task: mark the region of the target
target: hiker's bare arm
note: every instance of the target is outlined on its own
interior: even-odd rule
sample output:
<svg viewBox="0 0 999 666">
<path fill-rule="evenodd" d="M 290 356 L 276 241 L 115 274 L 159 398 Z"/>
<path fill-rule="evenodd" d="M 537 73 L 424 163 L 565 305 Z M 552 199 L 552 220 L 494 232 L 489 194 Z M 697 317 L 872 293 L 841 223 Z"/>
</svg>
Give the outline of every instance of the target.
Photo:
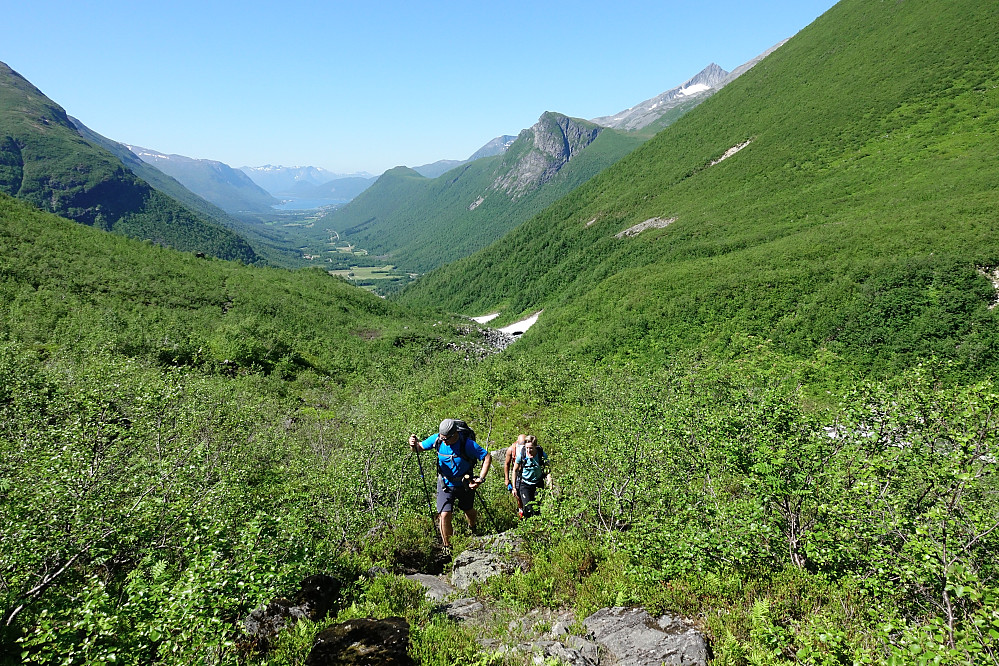
<svg viewBox="0 0 999 666">
<path fill-rule="evenodd" d="M 412 450 L 417 451 L 420 449 L 419 444 L 419 440 L 415 434 L 411 434 L 409 437 L 409 445 Z"/>
<path fill-rule="evenodd" d="M 482 466 L 478 477 L 469 484 L 469 488 L 473 489 L 479 486 L 484 480 L 488 472 L 491 462 L 491 455 L 488 451 L 483 461 Z"/>
<path fill-rule="evenodd" d="M 504 460 L 504 476 L 506 485 L 510 485 L 510 473 L 514 460 L 514 451 L 516 447 L 516 443 L 507 448 Z"/>
</svg>

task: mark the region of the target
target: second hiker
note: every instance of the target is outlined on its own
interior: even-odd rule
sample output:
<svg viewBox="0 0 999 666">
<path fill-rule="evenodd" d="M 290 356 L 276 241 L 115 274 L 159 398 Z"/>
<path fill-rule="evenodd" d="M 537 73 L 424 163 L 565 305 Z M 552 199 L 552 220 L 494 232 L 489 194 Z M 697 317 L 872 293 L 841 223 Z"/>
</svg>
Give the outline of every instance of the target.
<svg viewBox="0 0 999 666">
<path fill-rule="evenodd" d="M 515 459 L 513 476 L 517 489 L 524 518 L 536 515 L 535 498 L 538 489 L 546 487 L 550 481 L 550 475 L 548 471 L 548 457 L 537 443 L 535 435 L 527 435 L 522 449 Z"/>
<path fill-rule="evenodd" d="M 475 441 L 475 434 L 462 420 L 446 419 L 439 425 L 439 433 L 420 441 L 415 434 L 409 436 L 409 446 L 416 452 L 436 449 L 438 456 L 437 509 L 442 540 L 445 549 L 450 549 L 453 531 L 452 520 L 455 507 L 463 511 L 470 526 L 473 530 L 478 517 L 474 505 L 474 491 L 482 483 L 488 472 L 491 462 L 491 455 Z M 479 476 L 472 477 L 475 462 L 481 460 L 482 464 Z"/>
</svg>

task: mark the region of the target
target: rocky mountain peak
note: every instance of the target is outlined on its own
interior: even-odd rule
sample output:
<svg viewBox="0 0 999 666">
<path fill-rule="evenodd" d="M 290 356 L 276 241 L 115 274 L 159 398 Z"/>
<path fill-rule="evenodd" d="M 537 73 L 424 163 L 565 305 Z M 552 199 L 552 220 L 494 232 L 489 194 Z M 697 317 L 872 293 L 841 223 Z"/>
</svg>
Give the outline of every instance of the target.
<svg viewBox="0 0 999 666">
<path fill-rule="evenodd" d="M 494 182 L 491 188 L 505 192 L 514 199 L 546 183 L 573 157 L 595 140 L 603 128 L 587 121 L 568 117 L 554 112 L 545 112 L 531 128 L 523 130 L 507 151 L 503 172 Z"/>
<path fill-rule="evenodd" d="M 614 115 L 595 118 L 591 121 L 605 127 L 627 130 L 638 130 L 652 123 L 671 109 L 692 99 L 708 96 L 713 93 L 726 78 L 729 73 L 716 64 L 712 63 L 697 74 L 678 86 Z"/>
</svg>

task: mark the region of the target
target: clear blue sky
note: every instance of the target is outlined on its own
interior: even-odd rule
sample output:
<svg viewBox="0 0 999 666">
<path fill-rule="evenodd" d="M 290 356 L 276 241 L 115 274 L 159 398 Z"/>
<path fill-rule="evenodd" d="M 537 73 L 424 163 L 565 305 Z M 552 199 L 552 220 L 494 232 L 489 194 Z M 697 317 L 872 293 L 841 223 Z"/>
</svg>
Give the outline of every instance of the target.
<svg viewBox="0 0 999 666">
<path fill-rule="evenodd" d="M 191 157 L 220 160 L 232 166 L 320 166 L 339 173 L 366 171 L 374 175 L 397 165 L 417 166 L 441 159 L 464 159 L 492 138 L 531 127 L 546 109 L 585 119 L 613 114 L 678 85 L 712 62 L 729 71 L 809 24 L 834 4 L 833 0 L 671 0 L 459 2 L 302 0 L 290 3 L 224 0 L 119 1 L 0 0 L 4 29 L 0 44 L 0 59 L 93 130 L 117 141 Z"/>
</svg>

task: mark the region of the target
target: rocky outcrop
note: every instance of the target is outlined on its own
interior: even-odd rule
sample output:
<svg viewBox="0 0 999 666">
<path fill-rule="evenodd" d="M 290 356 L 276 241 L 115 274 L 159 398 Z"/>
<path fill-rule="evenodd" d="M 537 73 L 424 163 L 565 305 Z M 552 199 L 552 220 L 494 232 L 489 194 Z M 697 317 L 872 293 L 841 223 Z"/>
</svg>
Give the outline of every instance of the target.
<svg viewBox="0 0 999 666">
<path fill-rule="evenodd" d="M 522 541 L 511 532 L 476 539 L 471 547 L 460 553 L 454 560 L 450 580 L 452 585 L 461 590 L 467 590 L 473 583 L 482 582 L 493 576 L 500 575 L 510 575 L 522 567 L 522 560 L 514 555 L 521 547 Z"/>
<path fill-rule="evenodd" d="M 664 664 L 672 666 L 691 666 L 707 664 L 708 656 L 707 644 L 702 634 L 688 622 L 669 616 L 663 616 L 657 619 L 651 617 L 644 609 L 615 607 L 602 609 L 585 619 L 583 623 L 594 640 L 602 646 L 612 657 L 616 666 L 650 666 Z"/>
<path fill-rule="evenodd" d="M 335 609 L 340 599 L 341 582 L 327 575 L 320 574 L 311 576 L 303 580 L 299 589 L 290 598 L 277 598 L 266 605 L 251 612 L 244 622 L 245 643 L 257 650 L 267 650 L 271 642 L 279 632 L 303 618 L 314 622 L 324 619 Z"/>
<path fill-rule="evenodd" d="M 408 653 L 409 641 L 409 625 L 403 617 L 390 617 L 378 620 L 367 618 L 357 619 L 335 625 L 321 632 L 305 662 L 307 666 L 370 666 L 376 664 L 382 666 L 417 666 Z"/>
<path fill-rule="evenodd" d="M 504 192 L 514 199 L 545 184 L 561 170 L 566 163 L 595 140 L 603 128 L 587 121 L 572 118 L 553 112 L 545 112 L 534 126 L 521 132 L 517 139 L 507 152 L 503 165 L 504 171 L 492 185 L 492 189 Z"/>
<path fill-rule="evenodd" d="M 572 666 L 596 666 L 609 663 L 618 666 L 699 666 L 707 664 L 709 654 L 706 639 L 690 621 L 666 615 L 654 619 L 642 608 L 603 608 L 578 624 L 573 610 L 554 611 L 540 607 L 510 620 L 508 610 L 495 607 L 486 601 L 471 597 L 456 598 L 474 582 L 485 580 L 494 575 L 508 574 L 526 565 L 522 553 L 523 542 L 513 532 L 474 540 L 471 547 L 457 556 L 449 583 L 441 577 L 421 575 L 408 576 L 426 586 L 428 597 L 439 602 L 438 611 L 453 621 L 472 627 L 506 626 L 504 639 L 494 638 L 496 632 L 484 632 L 480 644 L 488 651 L 530 655 L 535 664 L 553 658 Z"/>
</svg>

